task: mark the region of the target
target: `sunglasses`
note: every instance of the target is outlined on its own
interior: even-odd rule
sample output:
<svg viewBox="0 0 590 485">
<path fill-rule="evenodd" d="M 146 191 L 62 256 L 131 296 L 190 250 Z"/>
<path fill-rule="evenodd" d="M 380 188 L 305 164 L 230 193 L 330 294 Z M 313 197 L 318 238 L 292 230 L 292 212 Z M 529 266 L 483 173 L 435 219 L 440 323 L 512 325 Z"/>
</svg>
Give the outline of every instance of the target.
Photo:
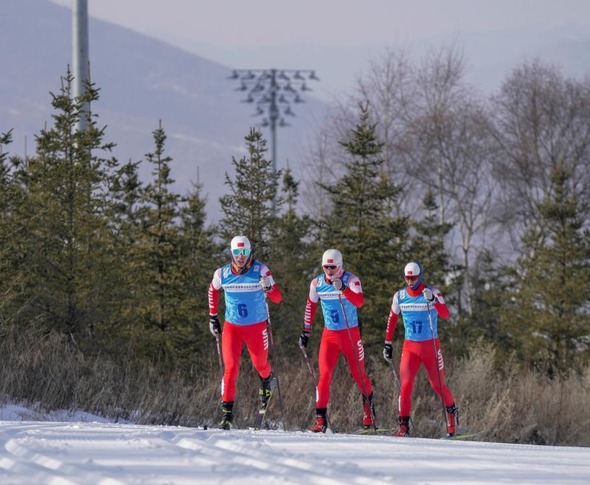
<svg viewBox="0 0 590 485">
<path fill-rule="evenodd" d="M 238 248 L 236 249 L 232 249 L 232 252 L 233 256 L 237 256 L 236 257 L 241 255 L 245 256 L 249 256 L 251 252 L 251 249 L 242 248 Z"/>
<path fill-rule="evenodd" d="M 418 276 L 407 275 L 406 274 L 405 279 L 410 280 L 417 280 L 418 278 Z"/>
<path fill-rule="evenodd" d="M 323 268 L 326 269 L 334 270 L 338 267 L 335 265 L 324 265 Z"/>
</svg>

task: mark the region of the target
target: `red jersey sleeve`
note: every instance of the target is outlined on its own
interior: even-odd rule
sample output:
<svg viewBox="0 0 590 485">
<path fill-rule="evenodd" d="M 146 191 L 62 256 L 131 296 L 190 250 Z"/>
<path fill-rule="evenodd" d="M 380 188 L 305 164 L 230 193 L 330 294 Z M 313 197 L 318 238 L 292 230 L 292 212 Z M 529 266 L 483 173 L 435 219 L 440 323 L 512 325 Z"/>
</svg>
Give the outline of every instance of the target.
<svg viewBox="0 0 590 485">
<path fill-rule="evenodd" d="M 393 309 L 390 309 L 386 330 L 385 339 L 386 342 L 391 342 L 393 339 L 394 334 L 396 326 L 398 321 L 399 315 L 394 312 Z"/>
<path fill-rule="evenodd" d="M 208 297 L 209 315 L 217 315 L 218 311 L 219 294 L 219 290 L 214 287 L 212 282 L 208 288 Z"/>
<path fill-rule="evenodd" d="M 308 296 L 306 303 L 304 318 L 304 331 L 311 332 L 313 320 L 314 320 L 318 305 L 315 301 L 314 303 Z"/>
</svg>

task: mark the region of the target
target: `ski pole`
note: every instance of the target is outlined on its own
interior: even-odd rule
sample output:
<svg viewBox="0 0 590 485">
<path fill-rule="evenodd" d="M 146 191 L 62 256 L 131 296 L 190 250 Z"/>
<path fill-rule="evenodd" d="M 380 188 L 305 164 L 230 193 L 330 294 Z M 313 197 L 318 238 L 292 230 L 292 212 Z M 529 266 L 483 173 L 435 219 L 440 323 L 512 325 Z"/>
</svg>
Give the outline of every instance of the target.
<svg viewBox="0 0 590 485">
<path fill-rule="evenodd" d="M 395 383 L 398 390 L 401 394 L 401 386 L 400 381 L 395 370 L 394 365 L 392 360 L 389 361 Z"/>
<path fill-rule="evenodd" d="M 346 312 L 342 299 L 342 292 L 338 290 L 338 296 L 340 304 L 344 317 L 351 345 L 357 357 L 356 362 L 358 370 L 363 396 L 365 396 L 368 401 L 369 398 L 366 389 L 363 377 L 363 373 L 361 372 L 360 357 L 357 352 L 352 338 L 351 329 Z M 373 408 L 369 402 L 369 408 L 371 413 L 371 417 L 373 422 L 373 428 L 376 432 L 377 430 Z"/>
<path fill-rule="evenodd" d="M 265 297 L 265 301 L 267 316 L 267 330 L 269 335 L 270 349 L 272 350 L 274 356 L 274 343 L 272 335 L 272 326 L 269 307 L 268 302 Z M 281 411 L 281 416 L 284 424 L 284 411 L 282 399 L 279 382 L 279 378 L 277 373 L 275 369 L 274 373 L 274 377 L 276 378 L 277 389 L 279 400 L 280 407 Z"/>
<path fill-rule="evenodd" d="M 224 373 L 224 368 L 222 356 L 220 341 L 220 336 L 216 334 L 216 345 L 218 357 L 219 366 L 222 374 Z"/>
<path fill-rule="evenodd" d="M 315 386 L 317 387 L 317 379 L 314 371 L 312 367 L 306 351 L 305 348 L 301 347 L 300 348 L 303 354 L 305 362 L 313 381 Z"/>
<path fill-rule="evenodd" d="M 266 309 L 267 313 L 267 330 L 269 337 L 270 349 L 274 351 L 274 343 L 272 331 L 272 324 L 271 322 L 269 308 L 267 300 L 265 300 Z"/>
<path fill-rule="evenodd" d="M 446 407 L 444 403 L 443 390 L 442 382 L 441 378 L 440 373 L 442 369 L 441 365 L 442 363 L 442 354 L 439 360 L 439 353 L 436 348 L 436 343 L 434 333 L 434 327 L 432 321 L 432 317 L 430 311 L 431 306 L 429 302 L 427 301 L 428 316 L 431 333 L 436 364 L 437 366 L 437 374 L 441 401 L 443 414 L 443 418 L 446 426 L 447 420 L 446 411 Z"/>
</svg>

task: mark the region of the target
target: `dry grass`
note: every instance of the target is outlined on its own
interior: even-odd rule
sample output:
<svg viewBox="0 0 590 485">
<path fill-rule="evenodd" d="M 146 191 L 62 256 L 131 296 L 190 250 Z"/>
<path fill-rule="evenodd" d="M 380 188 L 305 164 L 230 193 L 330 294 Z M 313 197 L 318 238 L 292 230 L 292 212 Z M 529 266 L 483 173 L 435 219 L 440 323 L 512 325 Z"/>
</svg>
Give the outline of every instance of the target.
<svg viewBox="0 0 590 485">
<path fill-rule="evenodd" d="M 193 376 L 179 374 L 163 375 L 148 366 L 135 364 L 131 355 L 117 363 L 101 355 L 88 361 L 65 337 L 36 335 L 30 332 L 10 329 L 2 334 L 0 342 L 0 394 L 4 402 L 16 402 L 35 407 L 39 411 L 78 409 L 107 417 L 113 421 L 124 420 L 142 424 L 160 424 L 190 426 L 215 426 L 219 419 L 219 393 L 221 376 L 214 347 L 208 366 Z M 540 444 L 590 446 L 590 417 L 587 412 L 590 386 L 590 369 L 583 375 L 550 380 L 543 376 L 520 368 L 515 362 L 506 362 L 502 375 L 495 370 L 493 348 L 483 346 L 473 350 L 469 358 L 456 362 L 447 362 L 447 380 L 461 412 L 461 428 L 481 432 L 480 439 L 493 441 Z M 268 415 L 269 427 L 293 430 L 307 429 L 314 420 L 315 394 L 314 381 L 300 353 L 285 354 L 276 349 L 281 358 L 272 358 L 275 374 L 279 377 L 280 395 L 276 394 Z M 351 432 L 360 427 L 362 416 L 361 396 L 341 357 L 334 376 L 329 411 L 330 423 L 336 432 Z M 375 395 L 377 425 L 382 428 L 396 428 L 398 388 L 392 370 L 379 355 L 372 355 L 366 360 Z M 424 370 L 420 370 L 414 392 L 412 420 L 415 436 L 438 437 L 444 432 L 442 403 L 430 388 Z M 245 353 L 238 382 L 235 411 L 237 429 L 251 426 L 258 402 L 257 393 L 259 380 Z M 317 375 L 314 353 L 310 348 L 310 357 Z"/>
</svg>

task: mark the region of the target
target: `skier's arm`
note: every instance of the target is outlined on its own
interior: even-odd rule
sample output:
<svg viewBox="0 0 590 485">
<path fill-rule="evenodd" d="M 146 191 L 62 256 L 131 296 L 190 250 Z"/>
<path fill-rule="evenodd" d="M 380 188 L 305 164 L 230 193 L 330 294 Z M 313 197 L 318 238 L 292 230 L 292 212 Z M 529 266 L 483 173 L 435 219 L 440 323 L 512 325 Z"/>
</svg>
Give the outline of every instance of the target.
<svg viewBox="0 0 590 485">
<path fill-rule="evenodd" d="M 311 332 L 313 320 L 314 320 L 318 305 L 318 304 L 312 301 L 308 298 L 306 304 L 304 318 L 304 325 L 303 330 L 306 332 Z"/>
<path fill-rule="evenodd" d="M 310 284 L 310 289 L 306 304 L 304 316 L 304 320 L 303 331 L 309 333 L 310 333 L 312 328 L 312 324 L 314 320 L 318 305 L 319 297 L 317 293 L 317 281 L 315 278 Z"/>
<path fill-rule="evenodd" d="M 209 314 L 212 316 L 217 315 L 218 311 L 219 295 L 219 291 L 221 287 L 220 269 L 215 271 L 215 272 L 212 280 L 208 288 L 208 300 Z"/>
<path fill-rule="evenodd" d="M 398 296 L 398 292 L 396 292 L 393 298 L 388 318 L 385 337 L 385 342 L 392 342 L 395 330 L 398 320 L 400 311 L 401 311 L 399 304 Z"/>
<path fill-rule="evenodd" d="M 444 320 L 448 319 L 450 315 L 450 311 L 448 307 L 445 302 L 441 292 L 436 288 L 432 288 L 432 292 L 434 297 L 434 303 L 433 305 L 437 312 L 438 316 Z"/>
<path fill-rule="evenodd" d="M 312 327 L 312 325 L 317 309 L 319 298 L 316 291 L 317 281 L 314 279 L 310 285 L 310 291 L 306 303 L 304 318 L 304 323 L 302 332 L 299 338 L 299 346 L 301 349 L 305 349 L 308 343 Z"/>
<path fill-rule="evenodd" d="M 270 286 L 270 290 L 266 291 L 267 296 L 273 303 L 277 304 L 282 301 L 282 293 L 279 288 L 274 279 L 270 270 L 264 264 L 260 271 L 262 276 Z"/>
<path fill-rule="evenodd" d="M 392 311 L 394 310 L 390 310 L 386 330 L 385 341 L 388 342 L 392 342 L 394 334 L 398 319 L 399 316 Z"/>
<path fill-rule="evenodd" d="M 342 296 L 352 303 L 356 308 L 361 308 L 364 304 L 364 296 L 362 291 L 362 287 L 360 281 L 357 276 L 353 276 L 348 280 L 348 284 L 342 292 Z"/>
</svg>

